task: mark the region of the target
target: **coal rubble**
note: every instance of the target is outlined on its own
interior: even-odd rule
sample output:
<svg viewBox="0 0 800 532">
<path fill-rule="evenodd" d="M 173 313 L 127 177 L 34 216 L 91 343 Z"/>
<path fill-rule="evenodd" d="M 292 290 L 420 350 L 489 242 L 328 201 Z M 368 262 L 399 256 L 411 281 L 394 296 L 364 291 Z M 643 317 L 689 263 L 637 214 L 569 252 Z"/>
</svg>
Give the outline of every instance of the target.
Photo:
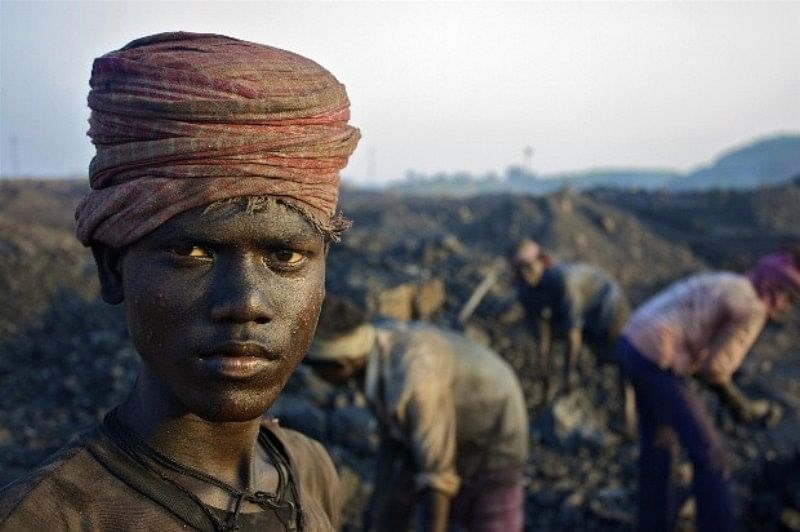
<svg viewBox="0 0 800 532">
<path fill-rule="evenodd" d="M 457 330 L 492 347 L 517 370 L 530 412 L 531 457 L 527 469 L 526 523 L 529 530 L 630 530 L 634 519 L 638 447 L 619 432 L 620 403 L 614 366 L 597 364 L 588 351 L 579 362 L 580 384 L 571 394 L 562 393 L 559 350 L 549 377 L 536 357 L 536 342 L 517 301 L 502 258 L 513 242 L 524 236 L 534 237 L 563 260 L 586 260 L 605 268 L 621 281 L 634 306 L 676 278 L 701 270 L 746 267 L 759 254 L 787 240 L 800 240 L 793 209 L 781 202 L 797 203 L 799 184 L 753 192 L 680 195 L 604 190 L 586 194 L 564 191 L 544 197 L 496 196 L 457 200 L 384 196 L 376 193 L 346 191 L 340 207 L 355 223 L 340 244 L 332 246 L 328 261 L 328 292 L 352 297 L 364 305 L 372 318 L 422 319 Z M 68 190 L 37 190 L 37 202 L 53 202 L 45 229 L 16 202 L 30 197 L 29 183 L 0 189 L 0 295 L 6 303 L 0 316 L 0 484 L 20 476 L 76 434 L 97 422 L 106 410 L 123 399 L 136 373 L 137 357 L 128 340 L 121 311 L 99 302 L 89 253 L 70 241 L 71 221 L 67 215 L 79 195 Z M 739 425 L 711 394 L 697 384 L 730 448 L 733 494 L 742 525 L 746 530 L 800 530 L 800 350 L 800 316 L 797 312 L 781 327 L 767 327 L 735 379 L 750 396 L 770 398 L 783 406 L 784 416 L 771 427 Z M 370 491 L 378 439 L 377 426 L 360 391 L 354 386 L 332 387 L 301 365 L 269 413 L 290 426 L 324 442 L 341 473 L 346 530 L 356 531 Z M 691 530 L 695 504 L 688 496 L 692 470 L 683 456 L 675 463 L 675 474 L 682 491 L 681 529 Z M 466 302 L 488 275 L 497 279 L 468 318 L 458 320 Z M 707 217 L 720 225 L 703 225 L 679 207 L 686 202 L 706 206 Z M 738 234 L 748 235 L 747 245 L 739 241 Z"/>
<path fill-rule="evenodd" d="M 782 529 L 796 531 L 800 530 L 800 473 L 800 448 L 792 454 L 777 457 L 773 454 L 768 454 L 760 472 L 757 473 L 752 485 L 753 491 L 749 503 L 748 511 L 745 515 L 748 526 L 753 528 L 760 527 L 765 530 L 777 530 Z"/>
</svg>

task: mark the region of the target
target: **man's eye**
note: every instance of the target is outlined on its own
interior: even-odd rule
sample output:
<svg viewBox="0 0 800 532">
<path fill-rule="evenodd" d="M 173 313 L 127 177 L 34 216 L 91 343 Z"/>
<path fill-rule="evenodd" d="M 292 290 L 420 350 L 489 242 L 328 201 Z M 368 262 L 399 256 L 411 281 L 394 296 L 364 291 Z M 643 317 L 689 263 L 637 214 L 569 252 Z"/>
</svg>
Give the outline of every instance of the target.
<svg viewBox="0 0 800 532">
<path fill-rule="evenodd" d="M 289 266 L 293 266 L 298 265 L 305 259 L 305 255 L 302 253 L 290 250 L 278 250 L 271 253 L 272 256 L 275 261 L 283 265 Z"/>
<path fill-rule="evenodd" d="M 170 248 L 170 252 L 183 257 L 200 258 L 206 259 L 207 258 L 211 258 L 211 253 L 203 247 L 195 245 L 185 245 L 181 246 L 175 246 Z"/>
</svg>

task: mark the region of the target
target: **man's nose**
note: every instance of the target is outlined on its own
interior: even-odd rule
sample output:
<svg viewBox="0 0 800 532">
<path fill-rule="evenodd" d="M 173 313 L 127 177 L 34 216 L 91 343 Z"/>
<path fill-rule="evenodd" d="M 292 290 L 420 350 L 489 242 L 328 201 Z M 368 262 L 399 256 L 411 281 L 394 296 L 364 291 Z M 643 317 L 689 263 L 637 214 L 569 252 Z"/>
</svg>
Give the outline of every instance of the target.
<svg viewBox="0 0 800 532">
<path fill-rule="evenodd" d="M 264 324 L 269 322 L 273 319 L 274 313 L 268 292 L 270 272 L 257 256 L 245 256 L 221 262 L 216 273 L 212 297 L 211 316 L 216 321 L 239 323 L 249 323 Z"/>
</svg>

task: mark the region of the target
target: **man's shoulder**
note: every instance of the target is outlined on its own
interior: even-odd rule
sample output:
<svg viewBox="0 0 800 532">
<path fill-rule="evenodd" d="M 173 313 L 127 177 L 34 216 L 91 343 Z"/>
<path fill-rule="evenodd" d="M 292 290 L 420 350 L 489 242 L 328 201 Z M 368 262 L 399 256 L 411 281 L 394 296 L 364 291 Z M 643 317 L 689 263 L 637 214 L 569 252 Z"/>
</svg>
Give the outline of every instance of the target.
<svg viewBox="0 0 800 532">
<path fill-rule="evenodd" d="M 405 324 L 404 328 L 393 331 L 390 352 L 389 363 L 396 378 L 404 381 L 407 385 L 413 383 L 420 384 L 424 383 L 431 384 L 430 375 L 438 375 L 441 384 L 446 383 L 458 353 L 474 344 L 479 345 L 462 334 L 450 329 L 434 326 L 428 323 L 416 321 L 412 321 Z"/>
<path fill-rule="evenodd" d="M 555 284 L 563 283 L 566 277 L 568 277 L 571 273 L 574 265 L 570 263 L 559 263 L 545 269 L 542 273 L 541 277 L 537 286 L 542 287 L 548 287 Z"/>
<path fill-rule="evenodd" d="M 99 489 L 97 482 L 97 469 L 101 467 L 86 449 L 84 435 L 65 446 L 28 474 L 0 489 L 0 526 L 12 526 L 14 521 L 24 524 L 30 524 L 45 516 L 57 511 L 62 522 L 70 522 L 67 514 L 79 515 L 84 509 L 89 497 Z"/>
<path fill-rule="evenodd" d="M 261 426 L 276 438 L 280 443 L 296 476 L 296 482 L 307 525 L 309 530 L 323 530 L 338 529 L 340 520 L 339 478 L 332 460 L 323 446 L 316 440 L 291 429 L 281 427 L 276 419 L 265 419 Z"/>
<path fill-rule="evenodd" d="M 432 346 L 437 346 L 441 352 L 441 346 L 449 343 L 451 331 L 440 328 L 424 322 L 416 321 L 401 322 L 397 321 L 379 323 L 376 327 L 378 334 L 378 341 L 383 350 L 387 355 L 391 364 L 402 365 L 410 358 L 425 357 Z"/>
<path fill-rule="evenodd" d="M 267 430 L 280 442 L 292 464 L 301 475 L 308 473 L 318 475 L 336 477 L 335 467 L 329 455 L 320 442 L 297 431 L 281 426 L 276 418 L 265 418 L 261 424 L 262 428 Z"/>
<path fill-rule="evenodd" d="M 560 271 L 561 276 L 564 278 L 564 282 L 568 284 L 582 285 L 599 288 L 609 285 L 618 285 L 613 276 L 606 270 L 596 265 L 585 262 L 565 263 Z"/>
</svg>

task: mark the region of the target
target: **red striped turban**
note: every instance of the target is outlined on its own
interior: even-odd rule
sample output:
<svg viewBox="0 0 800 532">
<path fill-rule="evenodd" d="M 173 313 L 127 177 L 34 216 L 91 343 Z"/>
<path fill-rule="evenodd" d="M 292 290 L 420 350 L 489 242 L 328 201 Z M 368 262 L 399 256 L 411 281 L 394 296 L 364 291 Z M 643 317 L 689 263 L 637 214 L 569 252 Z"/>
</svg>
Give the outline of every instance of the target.
<svg viewBox="0 0 800 532">
<path fill-rule="evenodd" d="M 295 53 L 214 34 L 168 33 L 141 38 L 94 61 L 88 103 L 91 110 L 89 135 L 97 149 L 90 166 L 90 190 L 76 209 L 77 237 L 87 246 L 95 240 L 118 248 L 134 242 L 180 212 L 221 200 L 242 196 L 271 196 L 304 214 L 322 232 L 336 236 L 342 221 L 336 214 L 340 172 L 361 137 L 357 129 L 349 126 L 349 102 L 344 86 L 320 65 Z"/>
</svg>

